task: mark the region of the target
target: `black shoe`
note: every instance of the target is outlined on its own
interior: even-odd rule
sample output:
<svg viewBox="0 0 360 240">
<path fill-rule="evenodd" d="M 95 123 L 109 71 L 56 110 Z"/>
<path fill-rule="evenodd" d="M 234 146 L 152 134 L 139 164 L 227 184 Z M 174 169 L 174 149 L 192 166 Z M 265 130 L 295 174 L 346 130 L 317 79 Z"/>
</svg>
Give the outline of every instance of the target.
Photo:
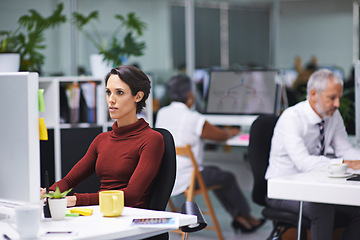
<svg viewBox="0 0 360 240">
<path fill-rule="evenodd" d="M 254 231 L 261 227 L 263 224 L 264 226 L 264 224 L 266 221 L 266 219 L 262 219 L 264 218 L 260 219 L 260 224 L 259 224 L 255 226 L 253 226 Z"/>
<path fill-rule="evenodd" d="M 239 230 L 240 231 L 243 233 L 251 233 L 255 231 L 255 229 L 259 226 L 249 228 L 243 224 L 237 221 L 238 220 L 233 220 L 232 225 L 233 228 L 235 233 L 238 234 Z"/>
</svg>

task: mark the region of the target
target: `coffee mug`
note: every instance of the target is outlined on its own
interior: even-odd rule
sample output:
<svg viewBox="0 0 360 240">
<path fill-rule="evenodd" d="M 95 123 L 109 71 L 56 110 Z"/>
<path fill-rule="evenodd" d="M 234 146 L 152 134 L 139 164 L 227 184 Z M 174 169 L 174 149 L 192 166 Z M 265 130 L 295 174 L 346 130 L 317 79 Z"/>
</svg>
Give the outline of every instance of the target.
<svg viewBox="0 0 360 240">
<path fill-rule="evenodd" d="M 328 170 L 329 173 L 333 175 L 344 175 L 346 172 L 348 167 L 347 164 L 343 163 L 339 164 L 333 164 L 329 165 Z"/>
<path fill-rule="evenodd" d="M 38 232 L 40 224 L 41 216 L 41 207 L 38 205 L 34 205 L 30 204 L 28 205 L 20 206 L 15 208 L 14 214 L 11 218 L 9 224 L 17 231 L 19 235 L 19 239 L 36 239 L 37 237 Z"/>
<path fill-rule="evenodd" d="M 99 194 L 99 198 L 100 212 L 106 217 L 113 217 L 120 216 L 122 213 L 124 206 L 124 195 L 123 191 L 117 190 L 108 190 L 106 191 L 101 191 Z"/>
</svg>

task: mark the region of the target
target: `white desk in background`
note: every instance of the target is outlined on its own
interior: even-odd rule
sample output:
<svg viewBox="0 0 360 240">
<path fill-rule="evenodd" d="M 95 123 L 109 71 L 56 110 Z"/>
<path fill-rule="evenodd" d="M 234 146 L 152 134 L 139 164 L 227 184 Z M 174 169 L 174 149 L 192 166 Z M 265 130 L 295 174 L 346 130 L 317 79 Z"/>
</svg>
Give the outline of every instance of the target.
<svg viewBox="0 0 360 240">
<path fill-rule="evenodd" d="M 179 218 L 179 226 L 184 226 L 196 223 L 197 221 L 197 216 L 163 211 L 155 211 L 143 209 L 125 207 L 121 216 L 117 217 L 103 217 L 99 210 L 99 206 L 86 206 L 86 208 L 93 208 L 94 210 L 92 216 L 67 217 L 63 220 L 55 221 L 50 218 L 43 218 L 41 221 L 38 239 L 47 239 L 45 240 L 55 239 L 59 240 L 62 239 L 73 240 L 84 239 L 88 240 L 95 239 L 125 239 L 127 240 L 144 238 L 160 234 L 175 229 L 155 228 L 143 228 L 136 226 L 131 226 L 131 222 L 135 218 L 174 217 Z M 12 239 L 17 239 L 17 234 L 8 224 L 6 220 L 0 220 L 0 229 L 1 237 L 5 234 Z M 69 231 L 74 234 L 67 234 L 53 235 L 45 235 L 48 231 L 52 232 L 65 231 Z"/>
<path fill-rule="evenodd" d="M 257 115 L 230 115 L 212 114 L 204 114 L 203 116 L 205 117 L 208 122 L 214 125 L 233 126 L 241 126 L 250 127 L 255 119 L 259 116 Z"/>
<path fill-rule="evenodd" d="M 240 127 L 242 131 L 240 135 L 235 136 L 222 144 L 233 146 L 247 147 L 249 143 L 249 131 L 252 124 L 256 119 L 259 115 L 216 115 L 204 114 L 203 116 L 205 117 L 208 122 L 214 125 L 223 126 L 231 126 Z"/>
<path fill-rule="evenodd" d="M 329 177 L 327 172 L 310 172 L 272 179 L 268 179 L 268 198 L 300 201 L 299 212 L 298 235 L 298 239 L 300 239 L 300 234 L 302 211 L 302 205 L 304 201 L 309 202 L 313 202 L 345 205 L 360 206 L 360 181 L 347 181 L 346 178 L 333 178 Z"/>
</svg>

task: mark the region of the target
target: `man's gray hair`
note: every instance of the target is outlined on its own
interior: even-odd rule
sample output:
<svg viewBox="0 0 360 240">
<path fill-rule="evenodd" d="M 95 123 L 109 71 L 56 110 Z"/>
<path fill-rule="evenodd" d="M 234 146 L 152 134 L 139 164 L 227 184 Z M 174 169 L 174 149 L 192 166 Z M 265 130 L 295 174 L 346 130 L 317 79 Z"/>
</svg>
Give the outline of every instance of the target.
<svg viewBox="0 0 360 240">
<path fill-rule="evenodd" d="M 335 84 L 339 84 L 343 85 L 343 81 L 341 77 L 336 73 L 328 69 L 322 69 L 315 71 L 310 77 L 307 84 L 307 99 L 309 99 L 311 89 L 315 89 L 320 95 L 322 91 L 326 89 L 328 83 L 333 80 Z"/>
</svg>

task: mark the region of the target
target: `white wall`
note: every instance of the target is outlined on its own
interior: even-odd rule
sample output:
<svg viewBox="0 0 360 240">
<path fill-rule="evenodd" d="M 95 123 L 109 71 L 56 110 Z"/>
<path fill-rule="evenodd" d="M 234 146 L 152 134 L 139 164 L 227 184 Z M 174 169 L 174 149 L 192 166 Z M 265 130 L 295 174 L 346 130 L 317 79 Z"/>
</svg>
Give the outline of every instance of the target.
<svg viewBox="0 0 360 240">
<path fill-rule="evenodd" d="M 78 0 L 78 11 L 87 14 L 94 10 L 99 10 L 100 20 L 99 25 L 102 33 L 112 33 L 114 27 L 117 22 L 113 19 L 115 14 L 125 14 L 131 11 L 135 11 L 138 16 L 147 23 L 147 29 L 143 37 L 147 46 L 144 56 L 136 58 L 130 59 L 129 64 L 136 60 L 145 71 L 156 69 L 168 69 L 171 65 L 170 36 L 170 24 L 168 6 L 167 0 L 108 0 L 104 1 L 92 0 Z M 44 74 L 51 74 L 57 72 L 62 72 L 66 75 L 71 75 L 71 27 L 69 22 L 54 30 L 46 31 L 47 48 L 43 51 L 45 55 L 45 62 L 43 69 Z M 15 29 L 18 18 L 26 13 L 30 9 L 35 9 L 41 14 L 46 17 L 50 15 L 60 1 L 64 3 L 64 12 L 69 18 L 71 9 L 70 0 L 13 0 L 0 0 L 0 30 L 11 30 Z M 89 63 L 88 54 L 93 53 L 94 47 L 79 33 L 78 46 L 78 65 L 86 66 L 89 71 Z"/>
<path fill-rule="evenodd" d="M 353 57 L 352 48 L 353 44 L 352 1 L 346 0 L 338 1 L 329 0 L 325 1 L 303 1 L 281 2 L 280 7 L 279 40 L 279 51 L 277 55 L 276 64 L 277 67 L 293 67 L 295 56 L 299 55 L 305 64 L 310 60 L 313 55 L 317 57 L 318 63 L 322 65 L 327 64 L 336 65 L 343 68 L 347 77 L 350 72 Z"/>
<path fill-rule="evenodd" d="M 9 0 L 0 0 L 0 31 L 5 31 L 14 30 L 18 26 L 17 22 L 20 16 L 27 14 L 30 8 L 35 9 L 44 16 L 46 17 L 50 15 L 57 5 L 57 1 L 39 0 L 33 0 L 29 1 L 25 0 L 17 0 L 13 1 Z M 56 56 L 60 53 L 58 46 L 59 46 L 59 30 L 51 29 L 45 33 L 46 41 L 51 42 L 51 44 L 47 44 L 47 48 L 43 51 L 45 54 L 46 59 L 42 69 L 46 72 L 56 72 L 60 71 L 59 66 L 61 63 L 60 59 Z"/>
<path fill-rule="evenodd" d="M 78 0 L 78 11 L 87 14 L 94 10 L 99 9 L 99 14 L 101 21 L 101 32 L 110 34 L 114 31 L 114 26 L 119 22 L 114 19 L 115 14 L 124 14 L 133 11 L 141 18 L 141 20 L 147 23 L 147 28 L 141 40 L 145 40 L 147 47 L 143 56 L 129 59 L 129 63 L 138 62 L 143 70 L 147 71 L 154 69 L 165 69 L 170 68 L 171 64 L 170 60 L 171 56 L 170 41 L 170 24 L 167 0 L 135 0 L 108 0 L 104 1 L 92 0 Z M 86 66 L 88 63 L 88 54 L 93 52 L 94 50 L 81 34 L 79 37 L 79 63 Z"/>
<path fill-rule="evenodd" d="M 280 8 L 279 39 L 279 48 L 275 61 L 275 67 L 287 68 L 293 66 L 295 56 L 300 55 L 304 64 L 310 60 L 311 56 L 315 55 L 318 59 L 319 64 L 331 64 L 343 67 L 347 77 L 352 66 L 352 0 L 313 0 L 311 1 L 281 1 Z M 129 60 L 130 63 L 137 61 L 145 71 L 170 69 L 171 63 L 171 33 L 168 0 L 78 0 L 78 11 L 85 13 L 99 9 L 101 21 L 101 28 L 104 33 L 112 32 L 114 24 L 113 16 L 117 13 L 126 13 L 134 10 L 148 26 L 144 38 L 147 46 L 144 56 Z M 70 23 L 65 24 L 60 29 L 48 31 L 46 35 L 48 43 L 45 52 L 46 60 L 43 70 L 45 74 L 57 72 L 62 72 L 66 75 L 71 74 Z M 27 12 L 28 8 L 34 8 L 45 16 L 50 14 L 58 2 L 64 2 L 66 15 L 70 14 L 70 0 L 0 0 L 0 30 L 9 30 L 14 28 L 19 17 Z M 89 67 L 88 55 L 95 50 L 80 34 L 78 48 L 79 55 L 77 63 Z"/>
</svg>

